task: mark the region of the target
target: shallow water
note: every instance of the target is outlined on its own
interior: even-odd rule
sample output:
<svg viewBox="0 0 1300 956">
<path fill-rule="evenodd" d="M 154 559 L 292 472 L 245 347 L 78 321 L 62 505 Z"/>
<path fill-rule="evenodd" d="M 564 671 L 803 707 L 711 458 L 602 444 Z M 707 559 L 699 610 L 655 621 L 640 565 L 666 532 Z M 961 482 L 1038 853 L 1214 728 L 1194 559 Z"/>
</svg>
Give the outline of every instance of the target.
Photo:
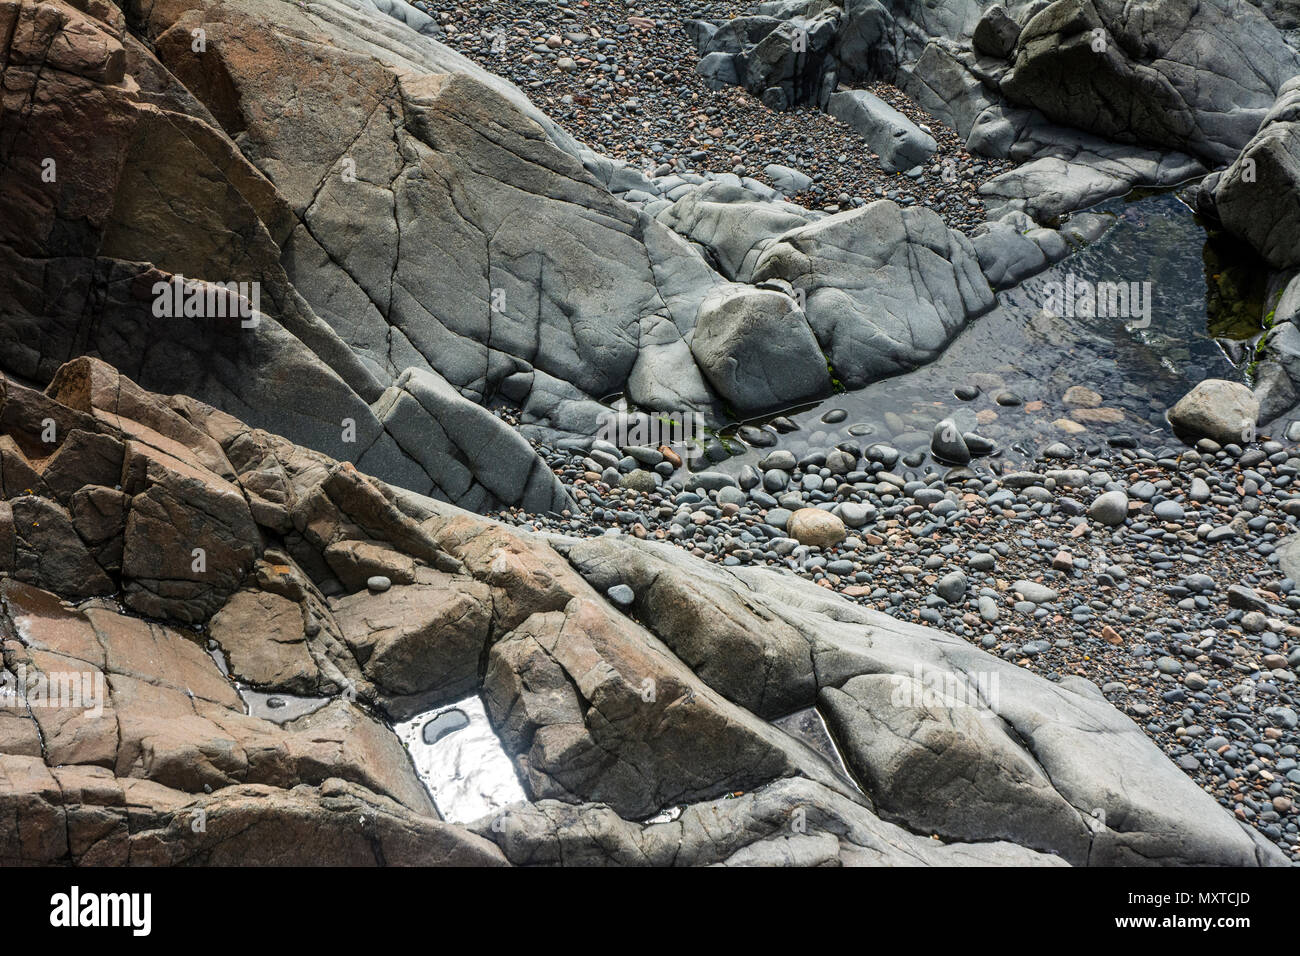
<svg viewBox="0 0 1300 956">
<path fill-rule="evenodd" d="M 1175 191 L 1114 199 L 1091 210 L 1113 217 L 1114 225 L 1100 238 L 1048 270 L 1000 294 L 997 308 L 972 322 L 937 360 L 923 368 L 786 413 L 801 429 L 781 438 L 777 445 L 794 451 L 823 450 L 854 436 L 864 446 L 876 441 L 890 442 L 904 452 L 926 446 L 935 423 L 951 415 L 963 431 L 974 430 L 996 441 L 1008 459 L 1022 458 L 1053 441 L 1065 439 L 1076 445 L 1099 446 L 1114 435 L 1129 435 L 1150 448 L 1172 442 L 1166 410 L 1199 381 L 1211 377 L 1247 382 L 1254 341 L 1260 334 L 1266 272 L 1254 258 L 1242 253 L 1238 244 L 1212 239 Z M 1045 311 L 1054 291 L 1069 281 L 1150 283 L 1150 319 L 1081 315 L 1062 317 Z M 1083 423 L 1087 430 L 1073 435 L 1052 423 L 1070 415 L 1061 397 L 1072 384 L 1094 389 L 1119 421 Z M 982 392 L 973 402 L 956 399 L 953 388 L 974 383 Z M 1000 391 L 1014 392 L 1026 404 L 1004 408 L 993 399 Z M 766 449 L 750 449 L 723 470 L 761 458 Z M 836 408 L 848 413 L 842 422 L 826 425 L 821 418 Z"/>
<path fill-rule="evenodd" d="M 493 813 L 507 806 L 527 799 L 509 758 L 492 728 L 480 698 L 476 695 L 450 705 L 436 708 L 394 725 L 394 730 L 410 754 L 415 768 L 444 820 L 454 823 L 467 823 Z"/>
</svg>

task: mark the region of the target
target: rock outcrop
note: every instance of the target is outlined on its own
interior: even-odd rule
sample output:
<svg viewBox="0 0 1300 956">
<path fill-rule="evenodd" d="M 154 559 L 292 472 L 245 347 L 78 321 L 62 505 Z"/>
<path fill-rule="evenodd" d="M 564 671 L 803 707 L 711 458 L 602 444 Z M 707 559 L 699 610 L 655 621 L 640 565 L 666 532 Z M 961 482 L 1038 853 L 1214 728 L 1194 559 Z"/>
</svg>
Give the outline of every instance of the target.
<svg viewBox="0 0 1300 956">
<path fill-rule="evenodd" d="M 384 483 L 184 396 L 155 396 L 93 358 L 62 367 L 44 393 L 3 379 L 5 508 L 0 510 L 0 689 L 11 703 L 0 719 L 0 859 L 8 863 L 334 863 L 949 864 L 1264 863 L 1275 859 L 1084 681 L 1047 682 L 943 633 L 900 623 L 807 583 L 759 569 L 720 569 L 671 548 L 626 538 L 542 539 Z M 442 822 L 389 723 L 478 691 L 528 798 L 468 827 Z M 72 516 L 59 533 L 87 542 L 77 561 L 96 566 L 107 593 L 86 597 L 62 565 L 21 580 L 18 518 L 57 507 Z M 843 748 L 844 769 L 833 751 L 775 719 L 817 707 Z M 303 708 L 278 721 L 250 713 L 254 690 L 290 698 Z M 197 550 L 223 558 L 174 577 L 168 555 Z M 131 531 L 162 506 L 172 523 L 170 536 Z M 122 445 L 119 479 L 112 487 L 100 453 Z M 136 549 L 160 551 L 142 584 Z M 633 595 L 616 606 L 604 595 L 620 584 Z M 40 435 L 43 421 L 77 427 Z M 721 842 L 708 821 L 731 821 Z"/>
</svg>

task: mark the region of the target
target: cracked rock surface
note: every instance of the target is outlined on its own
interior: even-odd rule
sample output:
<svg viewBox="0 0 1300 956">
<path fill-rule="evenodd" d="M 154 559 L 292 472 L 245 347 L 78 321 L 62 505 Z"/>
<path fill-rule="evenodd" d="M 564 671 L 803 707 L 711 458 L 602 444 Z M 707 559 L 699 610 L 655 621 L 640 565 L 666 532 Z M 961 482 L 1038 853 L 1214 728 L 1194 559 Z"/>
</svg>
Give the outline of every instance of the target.
<svg viewBox="0 0 1300 956">
<path fill-rule="evenodd" d="M 0 622 L 7 706 L 0 721 L 0 858 L 7 862 L 90 863 L 862 864 L 1267 863 L 1278 859 L 1173 766 L 1086 681 L 1047 682 L 938 631 L 900 623 L 813 586 L 763 569 L 719 569 L 669 547 L 620 538 L 580 540 L 527 534 L 366 476 L 352 467 L 256 430 L 194 399 L 150 394 L 100 361 L 83 358 L 62 368 L 44 393 L 4 379 L 4 474 L 43 474 L 76 432 L 45 442 L 28 427 L 47 414 L 138 450 L 121 461 L 124 522 L 92 525 L 98 549 L 82 553 L 109 583 L 100 596 L 81 595 L 77 566 L 39 564 L 34 582 L 19 579 L 15 504 L 33 498 L 55 506 L 100 487 L 68 480 L 9 498 L 0 520 Z M 468 827 L 443 823 L 390 724 L 477 691 L 528 798 Z M 166 457 L 166 475 L 186 489 L 169 499 L 176 533 L 146 545 L 164 567 L 172 550 L 222 552 L 237 527 L 248 558 L 156 589 L 135 589 L 135 513 L 155 508 L 151 487 L 125 480 Z M 810 707 L 818 707 L 843 751 L 847 772 L 823 750 L 770 721 Z M 250 690 L 315 701 L 302 715 L 278 722 L 251 713 Z M 409 571 L 410 581 L 375 590 L 353 573 L 362 562 Z M 620 584 L 634 593 L 624 609 L 604 596 Z"/>
</svg>

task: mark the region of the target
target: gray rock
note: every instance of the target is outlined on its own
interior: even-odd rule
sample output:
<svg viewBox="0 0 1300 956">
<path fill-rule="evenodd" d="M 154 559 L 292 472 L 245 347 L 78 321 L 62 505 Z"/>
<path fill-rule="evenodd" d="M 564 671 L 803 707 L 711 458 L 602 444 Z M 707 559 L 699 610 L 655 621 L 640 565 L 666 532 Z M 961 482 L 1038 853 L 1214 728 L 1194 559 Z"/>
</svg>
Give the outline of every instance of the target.
<svg viewBox="0 0 1300 956">
<path fill-rule="evenodd" d="M 720 289 L 702 302 L 691 347 L 692 354 L 714 388 L 738 413 L 749 414 L 771 410 L 830 393 L 831 384 L 826 361 L 805 315 L 790 297 L 779 292 L 751 288 L 733 287 Z"/>
<path fill-rule="evenodd" d="M 1123 524 L 1127 517 L 1128 511 L 1128 498 L 1125 492 L 1121 490 L 1114 490 L 1098 495 L 1088 508 L 1088 516 L 1103 525 L 1112 526 Z"/>
<path fill-rule="evenodd" d="M 951 419 L 945 419 L 935 426 L 931 439 L 931 452 L 937 458 L 952 464 L 967 464 L 971 459 L 972 455 L 960 431 Z"/>
<path fill-rule="evenodd" d="M 1001 80 L 1000 89 L 1012 101 L 1037 108 L 1050 119 L 1121 142 L 1152 144 L 1188 152 L 1215 164 L 1230 163 L 1258 129 L 1284 81 L 1300 71 L 1300 60 L 1266 18 L 1246 0 L 1205 0 L 1188 9 L 1180 0 L 1141 0 L 1137 5 L 1119 0 L 1096 0 L 1086 5 L 1057 0 L 1024 25 L 1012 70 Z"/>
<path fill-rule="evenodd" d="M 1054 589 L 1038 583 L 1026 580 L 1018 580 L 1012 584 L 1012 589 L 1018 592 L 1028 601 L 1035 604 L 1041 604 L 1053 601 L 1058 597 L 1058 592 Z"/>
<path fill-rule="evenodd" d="M 964 598 L 967 588 L 967 579 L 961 571 L 953 571 L 941 578 L 935 585 L 935 592 L 949 604 L 956 604 Z"/>
<path fill-rule="evenodd" d="M 1019 24 L 1009 16 L 1005 9 L 999 4 L 994 4 L 985 10 L 974 30 L 972 40 L 974 47 L 978 52 L 1001 59 L 1008 57 L 1014 49 L 1021 32 Z"/>
<path fill-rule="evenodd" d="M 879 157 L 881 165 L 888 171 L 902 171 L 928 161 L 938 147 L 935 140 L 921 130 L 905 116 L 867 90 L 848 90 L 830 96 L 827 109 L 830 114 L 855 129 Z"/>
<path fill-rule="evenodd" d="M 857 388 L 882 377 L 913 368 L 935 358 L 969 319 L 990 309 L 995 302 L 967 237 L 946 228 L 937 215 L 928 209 L 901 209 L 890 201 L 879 201 L 787 232 L 761 254 L 754 271 L 755 281 L 782 279 L 805 293 L 805 310 L 816 337 L 829 356 L 836 377 L 848 387 Z"/>
<path fill-rule="evenodd" d="M 1178 401 L 1168 412 L 1169 420 L 1177 432 L 1193 441 L 1207 437 L 1222 444 L 1239 443 L 1252 439 L 1259 414 L 1259 402 L 1248 387 L 1240 383 L 1216 379 L 1208 379 L 1200 383 Z"/>
</svg>

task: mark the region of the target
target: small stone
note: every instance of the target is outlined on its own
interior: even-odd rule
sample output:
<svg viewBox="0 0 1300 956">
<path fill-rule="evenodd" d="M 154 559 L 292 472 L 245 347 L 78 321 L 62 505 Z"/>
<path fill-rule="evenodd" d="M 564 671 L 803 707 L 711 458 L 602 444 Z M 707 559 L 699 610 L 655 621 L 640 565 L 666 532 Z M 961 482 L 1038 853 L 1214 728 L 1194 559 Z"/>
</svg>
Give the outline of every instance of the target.
<svg viewBox="0 0 1300 956">
<path fill-rule="evenodd" d="M 607 589 L 606 594 L 609 599 L 617 606 L 625 609 L 631 606 L 635 599 L 635 593 L 632 588 L 625 584 L 618 584 Z"/>
<path fill-rule="evenodd" d="M 845 522 L 830 512 L 815 508 L 804 508 L 796 511 L 791 515 L 787 523 L 787 532 L 801 544 L 822 548 L 829 548 L 842 542 L 846 536 Z"/>
<path fill-rule="evenodd" d="M 374 593 L 380 593 L 385 592 L 391 588 L 392 583 L 389 577 L 381 575 L 377 575 L 367 578 L 366 585 L 369 590 Z"/>
</svg>

